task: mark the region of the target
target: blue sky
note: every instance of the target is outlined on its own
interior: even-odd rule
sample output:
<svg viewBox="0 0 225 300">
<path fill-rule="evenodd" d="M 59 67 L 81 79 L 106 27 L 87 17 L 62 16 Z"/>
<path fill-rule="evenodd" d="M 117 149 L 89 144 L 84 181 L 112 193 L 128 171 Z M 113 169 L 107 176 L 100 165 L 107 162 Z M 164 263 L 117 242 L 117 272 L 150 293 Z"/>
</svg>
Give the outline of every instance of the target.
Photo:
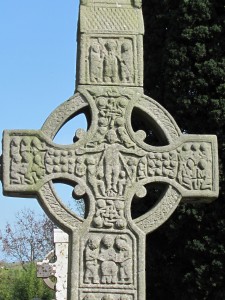
<svg viewBox="0 0 225 300">
<path fill-rule="evenodd" d="M 73 95 L 75 85 L 76 53 L 76 37 L 78 10 L 79 0 L 1 0 L 0 5 L 0 34 L 1 38 L 0 55 L 0 132 L 2 133 L 4 129 L 39 129 L 49 114 L 61 103 Z M 7 221 L 13 223 L 15 219 L 14 215 L 17 211 L 27 207 L 34 209 L 39 213 L 41 210 L 35 199 L 23 199 L 6 197 L 2 196 L 2 188 L 0 188 L 0 229 L 2 229 Z M 69 137 L 70 132 L 65 131 L 58 138 L 57 142 L 66 143 Z M 83 119 L 81 119 L 77 127 L 83 127 Z"/>
</svg>

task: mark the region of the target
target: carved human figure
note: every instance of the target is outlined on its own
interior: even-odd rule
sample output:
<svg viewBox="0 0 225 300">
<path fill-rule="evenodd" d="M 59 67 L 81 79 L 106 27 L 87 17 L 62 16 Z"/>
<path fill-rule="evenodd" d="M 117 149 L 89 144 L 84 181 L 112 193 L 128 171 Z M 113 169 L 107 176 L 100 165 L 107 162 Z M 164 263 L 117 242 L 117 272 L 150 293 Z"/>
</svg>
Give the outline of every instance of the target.
<svg viewBox="0 0 225 300">
<path fill-rule="evenodd" d="M 135 148 L 135 145 L 130 138 L 125 127 L 125 122 L 124 118 L 121 117 L 116 119 L 115 124 L 117 127 L 117 132 L 120 142 L 127 148 Z"/>
<path fill-rule="evenodd" d="M 24 175 L 20 174 L 20 164 L 21 160 L 20 151 L 20 140 L 18 137 L 14 137 L 11 141 L 10 146 L 11 165 L 10 167 L 11 175 L 11 181 L 14 183 L 21 183 L 23 178 L 23 176 Z"/>
<path fill-rule="evenodd" d="M 116 50 L 117 46 L 115 41 L 111 40 L 109 40 L 105 45 L 106 52 L 104 57 L 103 66 L 103 74 L 104 82 L 109 83 L 113 83 L 117 82 L 118 78 L 118 59 L 116 54 Z"/>
<path fill-rule="evenodd" d="M 120 62 L 121 70 L 121 74 L 122 82 L 126 83 L 130 83 L 133 82 L 134 71 L 133 64 L 133 53 L 132 46 L 131 42 L 127 41 L 125 41 L 121 46 L 121 58 Z"/>
<path fill-rule="evenodd" d="M 126 219 L 125 221 L 124 212 L 124 207 L 125 209 L 124 201 L 116 200 L 114 203 L 115 208 L 117 211 L 118 216 L 118 220 L 115 223 L 115 227 L 118 229 L 124 229 L 126 227 L 127 223 Z"/>
<path fill-rule="evenodd" d="M 112 188 L 114 192 L 117 193 L 117 185 L 119 177 L 120 169 L 119 151 L 116 142 L 118 141 L 117 136 L 115 130 L 111 129 L 112 130 L 109 130 L 106 136 L 106 139 L 108 143 L 105 150 L 104 157 L 105 172 L 106 180 L 107 192 L 110 192 Z"/>
<path fill-rule="evenodd" d="M 156 167 L 155 162 L 155 154 L 153 153 L 149 153 L 147 156 L 147 172 L 148 176 L 152 177 L 153 176 L 155 175 L 155 171 Z"/>
<path fill-rule="evenodd" d="M 105 136 L 107 132 L 107 129 L 108 121 L 105 117 L 101 117 L 98 121 L 98 127 L 96 132 L 91 142 L 87 143 L 87 147 L 91 148 L 104 143 L 105 141 Z"/>
<path fill-rule="evenodd" d="M 129 172 L 129 177 L 131 181 L 131 183 L 134 183 L 136 181 L 137 171 L 137 162 L 135 158 L 134 157 L 130 157 L 127 162 L 127 164 Z"/>
<path fill-rule="evenodd" d="M 77 175 L 79 177 L 83 177 L 86 173 L 86 166 L 84 162 L 84 158 L 82 157 L 77 157 L 75 167 L 75 175 Z"/>
<path fill-rule="evenodd" d="M 95 193 L 96 197 L 100 197 L 100 195 L 98 191 L 96 178 L 97 172 L 97 170 L 96 161 L 94 157 L 89 156 L 86 160 L 87 168 L 87 179 L 89 183 L 92 187 Z"/>
<path fill-rule="evenodd" d="M 96 181 L 97 181 L 97 185 L 98 189 L 100 192 L 102 196 L 106 196 L 106 192 L 104 178 L 104 173 L 102 169 L 101 171 L 101 167 L 98 171 Z"/>
<path fill-rule="evenodd" d="M 117 236 L 115 240 L 115 245 L 118 250 L 119 250 L 119 254 L 117 256 L 117 262 L 119 262 L 119 275 L 120 281 L 128 284 L 132 283 L 132 251 L 130 246 L 129 245 L 125 236 Z"/>
<path fill-rule="evenodd" d="M 94 283 L 95 284 L 99 283 L 99 268 L 98 264 L 99 248 L 99 240 L 95 237 L 90 237 L 87 242 L 87 244 L 85 250 L 84 258 L 85 262 L 85 267 L 84 282 L 88 284 L 90 283 Z"/>
<path fill-rule="evenodd" d="M 105 117 L 107 116 L 108 108 L 108 101 L 106 97 L 99 97 L 97 102 L 97 106 L 99 111 L 99 115 L 100 119 L 101 117 Z"/>
<path fill-rule="evenodd" d="M 103 227 L 104 223 L 104 215 L 106 212 L 106 201 L 103 199 L 99 199 L 96 201 L 96 205 L 95 214 L 93 218 L 93 223 L 94 227 L 101 228 Z"/>
<path fill-rule="evenodd" d="M 115 222 L 119 219 L 119 216 L 114 204 L 114 201 L 112 200 L 106 200 L 106 205 L 107 203 L 106 210 L 106 211 L 103 216 L 104 218 L 104 225 L 109 228 L 113 227 Z"/>
<path fill-rule="evenodd" d="M 116 99 L 112 97 L 111 96 L 108 100 L 107 109 L 107 111 L 106 115 L 108 119 L 109 128 L 113 128 L 114 126 L 114 125 L 116 118 L 120 116 L 122 111 L 118 110 L 117 99 Z"/>
<path fill-rule="evenodd" d="M 117 283 L 118 277 L 117 279 L 117 274 L 118 268 L 115 262 L 116 257 L 116 253 L 114 248 L 113 247 L 114 243 L 114 239 L 111 235 L 106 235 L 102 238 L 101 243 L 101 248 L 99 256 L 99 260 L 101 261 L 101 273 L 102 277 L 101 278 L 101 282 L 104 284 L 113 284 Z"/>
<path fill-rule="evenodd" d="M 191 159 L 188 159 L 186 163 L 183 167 L 182 172 L 182 183 L 186 188 L 191 189 L 196 187 L 197 171 L 194 161 L 190 158 Z"/>
<path fill-rule="evenodd" d="M 199 163 L 198 164 L 197 177 L 199 182 L 198 183 L 198 188 L 202 189 L 203 190 L 210 190 L 211 188 L 212 176 L 211 172 L 211 168 L 209 167 L 209 163 L 204 159 L 200 159 Z"/>
<path fill-rule="evenodd" d="M 147 161 L 146 157 L 142 157 L 139 161 L 137 168 L 137 176 L 139 180 L 142 179 L 146 178 L 147 174 Z"/>
<path fill-rule="evenodd" d="M 100 44 L 96 42 L 92 42 L 94 43 L 90 46 L 89 53 L 89 62 L 90 78 L 91 82 L 95 82 L 94 83 L 103 81 L 102 80 L 102 76 L 103 64 L 102 50 Z"/>
<path fill-rule="evenodd" d="M 118 188 L 119 196 L 122 196 L 124 194 L 125 188 L 127 182 L 126 173 L 125 171 L 121 171 L 119 177 L 118 184 Z"/>
<path fill-rule="evenodd" d="M 200 190 L 205 190 L 209 189 L 209 191 L 212 187 L 212 171 L 211 164 L 212 162 L 210 156 L 211 158 L 211 150 L 209 146 L 205 143 L 201 143 L 199 149 L 199 160 L 197 164 L 198 169 L 197 170 L 198 186 L 196 187 L 202 189 Z"/>
</svg>

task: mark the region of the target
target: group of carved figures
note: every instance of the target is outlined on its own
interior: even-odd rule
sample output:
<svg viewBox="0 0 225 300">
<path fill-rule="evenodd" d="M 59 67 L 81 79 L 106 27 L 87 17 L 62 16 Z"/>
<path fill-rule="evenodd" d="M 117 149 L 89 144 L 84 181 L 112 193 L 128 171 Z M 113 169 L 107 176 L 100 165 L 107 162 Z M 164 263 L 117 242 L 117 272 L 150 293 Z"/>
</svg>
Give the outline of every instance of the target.
<svg viewBox="0 0 225 300">
<path fill-rule="evenodd" d="M 128 104 L 128 99 L 125 97 L 120 97 L 112 92 L 112 95 L 109 97 L 98 97 L 97 101 L 98 115 L 98 127 L 96 133 L 92 139 L 87 145 L 88 149 L 104 143 L 111 144 L 116 142 L 122 145 L 126 148 L 130 148 L 135 149 L 135 144 L 130 138 L 125 127 L 125 114 L 126 108 Z"/>
<path fill-rule="evenodd" d="M 84 269 L 84 283 L 94 285 L 100 283 L 104 285 L 126 284 L 130 284 L 133 282 L 132 275 L 132 251 L 127 238 L 125 235 L 118 235 L 116 238 L 112 235 L 108 234 L 103 236 L 101 240 L 96 236 L 93 236 L 88 239 L 84 252 L 84 260 L 85 264 Z"/>
<path fill-rule="evenodd" d="M 112 228 L 119 229 L 123 229 L 126 227 L 127 223 L 124 216 L 124 201 L 120 200 L 110 199 L 107 200 L 103 199 L 97 199 L 96 202 L 95 214 L 93 218 L 93 222 L 92 223 L 95 228 L 106 228 L 110 229 Z"/>
<path fill-rule="evenodd" d="M 101 297 L 100 295 L 100 297 L 96 296 L 92 293 L 93 294 L 89 294 L 84 297 L 83 300 L 130 300 L 134 298 L 131 296 L 130 296 L 123 294 L 125 295 L 118 296 L 108 295 L 108 294 Z"/>
<path fill-rule="evenodd" d="M 45 175 L 44 157 L 45 153 L 43 145 L 38 138 L 34 137 L 30 138 L 31 137 L 24 137 L 22 138 L 14 136 L 11 141 L 10 148 L 11 161 L 10 163 L 11 179 L 11 183 L 16 184 L 34 184 Z"/>
<path fill-rule="evenodd" d="M 93 83 L 134 83 L 134 64 L 133 49 L 132 40 L 128 39 L 121 41 L 114 39 L 103 40 L 102 38 L 97 40 L 93 40 L 91 45 L 89 49 L 89 67 L 90 81 Z"/>
<path fill-rule="evenodd" d="M 61 150 L 52 148 L 46 149 L 46 145 L 36 137 L 13 137 L 10 144 L 11 161 L 10 162 L 11 184 L 34 184 L 46 175 L 54 173 L 66 173 L 73 174 L 82 179 L 90 185 L 97 199 L 98 198 L 123 198 L 127 188 L 136 182 L 149 177 L 155 177 L 159 176 L 174 179 L 186 189 L 195 190 L 212 190 L 212 163 L 209 159 L 211 155 L 210 143 L 186 143 L 178 149 L 162 153 L 155 153 L 151 152 L 146 154 L 141 150 L 134 150 L 124 146 L 118 138 L 117 131 L 113 128 L 108 130 L 104 137 L 105 141 L 100 145 L 87 144 L 87 146 L 81 150 Z M 110 206 L 108 201 L 107 206 Z"/>
<path fill-rule="evenodd" d="M 178 149 L 179 168 L 178 170 L 177 181 L 184 187 L 190 190 L 194 189 L 195 190 L 212 190 L 212 164 L 211 157 L 212 157 L 210 144 L 204 143 L 187 143 L 180 149 Z"/>
</svg>

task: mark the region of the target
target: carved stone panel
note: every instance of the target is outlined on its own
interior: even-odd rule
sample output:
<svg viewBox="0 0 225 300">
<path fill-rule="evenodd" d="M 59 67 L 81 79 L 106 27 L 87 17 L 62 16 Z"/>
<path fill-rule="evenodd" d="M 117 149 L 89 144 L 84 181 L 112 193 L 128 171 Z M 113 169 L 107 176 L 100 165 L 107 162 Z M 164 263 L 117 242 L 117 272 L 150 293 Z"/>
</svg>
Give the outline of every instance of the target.
<svg viewBox="0 0 225 300">
<path fill-rule="evenodd" d="M 81 54 L 80 67 L 80 84 L 107 85 L 116 85 L 135 86 L 141 84 L 141 78 L 140 74 L 141 72 L 140 65 L 141 67 L 140 57 L 142 53 L 142 49 L 139 46 L 137 36 L 130 36 L 126 35 L 122 36 L 117 35 L 113 35 L 109 38 L 104 35 L 84 35 L 81 39 L 81 48 L 84 49 Z"/>
<path fill-rule="evenodd" d="M 82 238 L 81 243 L 80 281 L 81 291 L 85 293 L 86 288 L 96 292 L 96 299 L 109 299 L 104 297 L 111 297 L 118 294 L 116 299 L 120 299 L 120 297 L 128 297 L 128 299 L 136 299 L 136 293 L 137 285 L 136 276 L 138 260 L 137 259 L 137 251 L 136 238 L 128 230 L 118 231 L 110 229 L 106 230 L 92 230 Z M 112 294 L 106 293 L 99 294 L 100 289 L 104 292 L 105 289 L 112 290 Z M 89 297 L 87 294 L 85 297 Z"/>
</svg>

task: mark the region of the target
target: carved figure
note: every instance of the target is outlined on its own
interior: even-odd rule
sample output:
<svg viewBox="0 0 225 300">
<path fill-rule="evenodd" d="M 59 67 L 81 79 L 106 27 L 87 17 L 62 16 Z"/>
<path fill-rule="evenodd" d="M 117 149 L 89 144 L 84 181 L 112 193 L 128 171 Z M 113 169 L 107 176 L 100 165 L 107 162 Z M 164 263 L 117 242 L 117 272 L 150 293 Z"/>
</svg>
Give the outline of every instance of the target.
<svg viewBox="0 0 225 300">
<path fill-rule="evenodd" d="M 109 200 L 100 199 L 96 201 L 96 209 L 95 214 L 93 218 L 93 223 L 94 227 L 101 228 L 112 228 L 114 225 L 117 229 L 121 229 L 125 228 L 126 224 L 127 224 L 124 217 L 124 203 L 125 202 L 117 200 L 115 201 Z"/>
<path fill-rule="evenodd" d="M 211 188 L 212 176 L 209 164 L 205 159 L 200 159 L 199 163 L 198 164 L 197 176 L 198 180 L 198 184 L 197 188 L 199 188 L 203 190 L 210 190 Z"/>
<path fill-rule="evenodd" d="M 101 281 L 104 284 L 113 284 L 117 283 L 118 277 L 117 279 L 117 274 L 118 268 L 115 262 L 116 257 L 116 253 L 113 247 L 114 241 L 113 237 L 109 235 L 105 235 L 102 239 L 101 244 L 101 248 L 99 258 L 100 261 L 102 261 L 101 266 L 101 272 L 102 276 Z"/>
<path fill-rule="evenodd" d="M 124 192 L 127 181 L 126 177 L 126 173 L 125 171 L 121 171 L 119 177 L 118 186 L 119 196 L 122 196 Z"/>
<path fill-rule="evenodd" d="M 106 192 L 104 178 L 104 174 L 103 170 L 100 169 L 97 174 L 97 185 L 100 192 L 102 196 L 106 196 Z"/>
<path fill-rule="evenodd" d="M 130 157 L 127 162 L 129 173 L 129 177 L 132 183 L 134 183 L 136 181 L 137 169 L 137 162 L 135 158 L 134 157 Z"/>
<path fill-rule="evenodd" d="M 100 228 L 102 228 L 104 224 L 104 215 L 106 212 L 106 201 L 102 199 L 100 199 L 96 201 L 96 210 L 95 215 L 93 219 L 93 223 L 95 227 Z"/>
<path fill-rule="evenodd" d="M 130 138 L 128 134 L 126 129 L 125 128 L 125 120 L 122 118 L 117 118 L 115 124 L 116 125 L 118 126 L 117 130 L 118 136 L 120 140 L 120 141 L 125 147 L 130 148 L 135 148 L 135 145 Z"/>
<path fill-rule="evenodd" d="M 105 161 L 104 159 L 105 165 L 105 170 L 106 180 L 107 192 L 111 191 L 112 188 L 115 193 L 117 192 L 117 186 L 120 170 L 119 150 L 118 150 L 116 142 L 118 141 L 117 136 L 115 130 L 111 129 L 112 130 L 109 130 L 106 136 L 106 140 L 110 144 L 106 145 L 106 149 L 104 155 Z"/>
<path fill-rule="evenodd" d="M 117 82 L 118 78 L 118 59 L 116 55 L 116 48 L 117 46 L 115 41 L 109 40 L 105 45 L 106 53 L 104 57 L 103 66 L 103 74 L 104 82 L 109 83 L 113 83 Z"/>
<path fill-rule="evenodd" d="M 98 128 L 92 141 L 88 143 L 87 142 L 87 147 L 94 147 L 105 142 L 105 136 L 107 132 L 107 130 L 108 120 L 106 118 L 102 117 L 101 117 L 98 122 Z"/>
<path fill-rule="evenodd" d="M 122 82 L 129 83 L 133 82 L 134 71 L 133 70 L 133 52 L 132 45 L 129 41 L 125 41 L 121 46 L 121 59 L 120 63 L 121 67 L 121 72 Z"/>
<path fill-rule="evenodd" d="M 82 157 L 77 157 L 75 167 L 75 175 L 77 175 L 79 177 L 83 177 L 86 173 L 86 166 L 84 162 L 84 158 Z"/>
<path fill-rule="evenodd" d="M 90 184 L 92 187 L 96 195 L 96 197 L 99 197 L 100 195 L 98 191 L 96 179 L 97 170 L 96 165 L 96 161 L 94 157 L 90 157 L 90 156 L 86 158 L 87 168 L 87 179 Z"/>
<path fill-rule="evenodd" d="M 137 175 L 139 180 L 142 179 L 146 178 L 147 174 L 147 161 L 146 157 L 144 157 L 140 159 L 138 164 L 137 171 Z"/>
<path fill-rule="evenodd" d="M 92 283 L 96 284 L 99 283 L 99 276 L 98 271 L 99 267 L 98 265 L 99 245 L 99 240 L 96 238 L 94 237 L 90 237 L 88 241 L 85 250 L 85 258 L 84 256 L 85 262 L 85 269 L 84 282 L 87 283 Z"/>
<path fill-rule="evenodd" d="M 95 82 L 94 83 L 103 81 L 102 80 L 102 73 L 103 65 L 102 50 L 100 45 L 96 42 L 94 42 L 90 47 L 89 61 L 90 77 L 91 82 Z"/>
<path fill-rule="evenodd" d="M 20 183 L 22 182 L 23 178 L 23 174 L 20 173 L 20 164 L 21 160 L 20 151 L 20 140 L 18 137 L 14 137 L 11 141 L 10 145 L 11 167 L 10 165 L 11 178 L 11 182 L 15 184 Z"/>
<path fill-rule="evenodd" d="M 117 257 L 117 262 L 119 262 L 119 274 L 121 282 L 127 283 L 128 284 L 132 283 L 132 252 L 130 247 L 127 241 L 127 238 L 123 236 L 118 236 L 115 241 L 115 245 L 116 247 L 119 251 L 119 253 Z"/>
</svg>

